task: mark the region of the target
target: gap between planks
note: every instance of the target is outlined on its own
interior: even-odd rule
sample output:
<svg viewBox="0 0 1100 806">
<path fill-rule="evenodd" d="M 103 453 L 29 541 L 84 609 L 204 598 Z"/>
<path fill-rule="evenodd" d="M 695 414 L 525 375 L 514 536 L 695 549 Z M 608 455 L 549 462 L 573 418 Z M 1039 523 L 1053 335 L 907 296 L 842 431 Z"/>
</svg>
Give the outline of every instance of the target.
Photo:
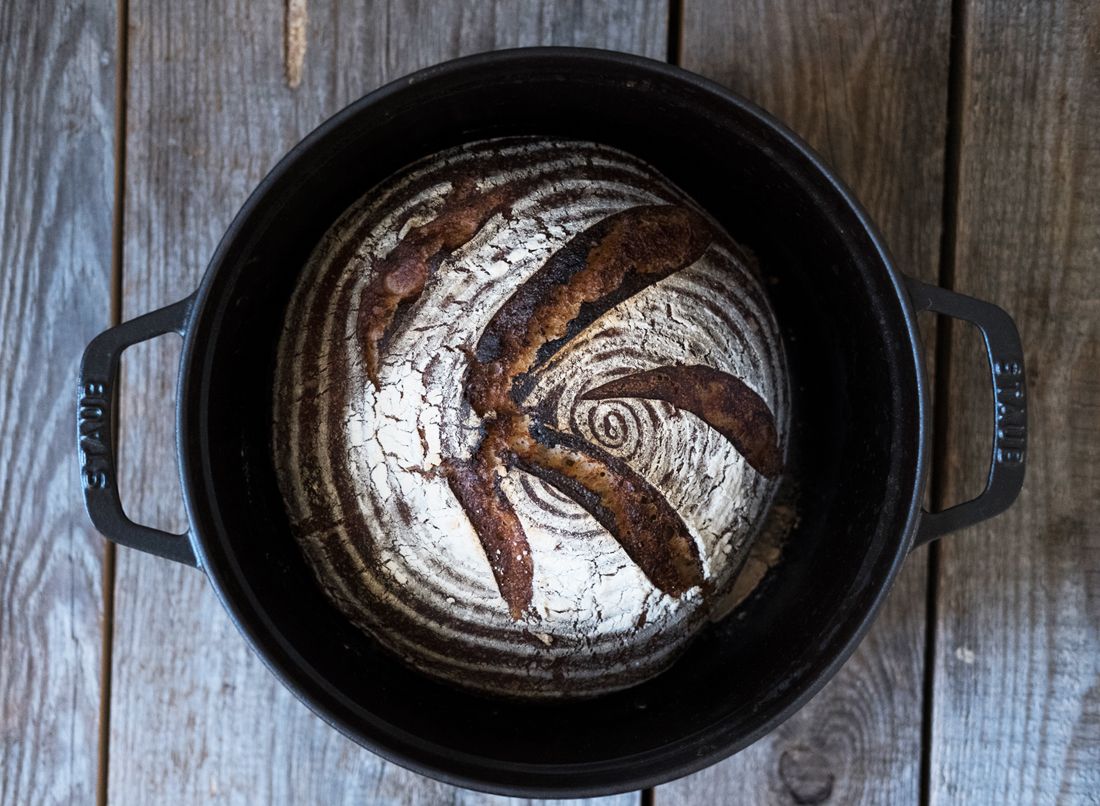
<svg viewBox="0 0 1100 806">
<path fill-rule="evenodd" d="M 122 270 L 124 214 L 128 48 L 128 25 L 129 11 L 128 0 L 117 0 L 116 33 L 116 72 L 114 152 L 114 169 L 109 326 L 114 327 L 120 323 L 122 304 Z M 103 540 L 103 621 L 101 639 L 100 697 L 96 797 L 97 806 L 108 806 L 110 715 L 114 625 L 114 602 L 116 547 L 111 540 Z M 111 426 L 113 433 L 118 434 L 118 389 L 122 384 L 116 384 Z M 117 453 L 117 439 L 114 444 Z"/>
<path fill-rule="evenodd" d="M 953 288 L 955 283 L 955 256 L 958 228 L 958 203 L 962 125 L 962 94 L 965 75 L 966 0 L 951 0 L 943 180 L 942 216 L 938 284 L 944 288 Z M 935 327 L 934 396 L 932 409 L 933 439 L 929 481 L 931 506 L 935 512 L 947 508 L 946 483 L 949 442 L 948 437 L 953 322 L 949 316 L 939 315 Z M 934 735 L 933 704 L 935 681 L 935 654 L 937 635 L 940 556 L 940 546 L 936 541 L 929 545 L 926 590 L 926 632 L 922 694 L 921 755 L 919 799 L 922 806 L 929 804 L 931 796 L 931 758 Z"/>
</svg>

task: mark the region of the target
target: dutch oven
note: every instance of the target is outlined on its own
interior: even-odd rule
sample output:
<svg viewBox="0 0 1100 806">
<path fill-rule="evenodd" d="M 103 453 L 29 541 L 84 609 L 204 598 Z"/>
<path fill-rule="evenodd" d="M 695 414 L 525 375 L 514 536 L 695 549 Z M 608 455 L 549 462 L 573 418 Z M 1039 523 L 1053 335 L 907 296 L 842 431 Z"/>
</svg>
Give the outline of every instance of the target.
<svg viewBox="0 0 1100 806">
<path fill-rule="evenodd" d="M 681 69 L 634 56 L 578 49 L 522 49 L 473 56 L 426 69 L 372 92 L 324 123 L 284 157 L 251 195 L 224 235 L 196 292 L 186 299 L 103 332 L 86 348 L 79 381 L 78 439 L 84 496 L 93 523 L 109 540 L 201 568 L 246 640 L 284 684 L 326 721 L 373 752 L 416 771 L 463 786 L 522 796 L 586 796 L 642 788 L 693 772 L 751 744 L 780 723 L 819 690 L 856 648 L 913 547 L 1001 512 L 1015 499 L 1023 483 L 1026 427 L 1022 351 L 1016 327 L 999 307 L 903 276 L 859 203 L 810 148 L 766 113 L 721 87 Z M 272 468 L 270 430 L 275 351 L 290 293 L 310 251 L 341 212 L 377 182 L 422 156 L 466 141 L 520 133 L 584 139 L 619 147 L 651 163 L 693 197 L 756 255 L 773 280 L 768 292 L 783 333 L 794 391 L 791 467 L 799 488 L 799 519 L 780 564 L 738 614 L 708 628 L 669 670 L 645 684 L 596 699 L 547 705 L 492 698 L 448 687 L 411 671 L 344 619 L 324 597 L 291 534 Z M 934 515 L 921 509 L 929 462 L 929 402 L 916 318 L 924 310 L 971 321 L 984 336 L 997 400 L 990 424 L 995 436 L 987 487 L 978 498 Z M 120 354 L 128 346 L 170 331 L 183 336 L 175 410 L 178 463 L 189 526 L 182 536 L 135 524 L 124 515 L 118 496 L 112 418 Z"/>
</svg>

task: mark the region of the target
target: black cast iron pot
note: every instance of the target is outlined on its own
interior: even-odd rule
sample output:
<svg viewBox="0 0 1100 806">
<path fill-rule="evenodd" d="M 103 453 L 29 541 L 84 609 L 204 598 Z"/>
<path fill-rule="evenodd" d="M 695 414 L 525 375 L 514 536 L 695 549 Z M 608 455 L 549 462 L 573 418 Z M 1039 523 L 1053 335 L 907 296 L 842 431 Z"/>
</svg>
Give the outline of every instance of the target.
<svg viewBox="0 0 1100 806">
<path fill-rule="evenodd" d="M 85 502 L 96 528 L 116 542 L 201 567 L 246 639 L 276 675 L 318 714 L 358 743 L 408 768 L 462 786 L 526 796 L 595 795 L 649 786 L 693 772 L 747 746 L 780 723 L 824 685 L 862 638 L 913 546 L 994 515 L 1013 502 L 1024 480 L 1025 401 L 1021 346 L 1013 321 L 997 307 L 907 278 L 894 267 L 875 229 L 850 193 L 805 144 L 761 110 L 707 80 L 665 64 L 616 53 L 567 49 L 527 49 L 473 56 L 416 73 L 366 96 L 323 124 L 287 155 L 255 190 L 223 238 L 196 293 L 180 302 L 108 330 L 88 345 L 81 371 L 78 427 Z M 647 160 L 693 196 L 757 255 L 775 282 L 768 288 L 783 332 L 795 391 L 792 465 L 800 490 L 800 520 L 781 564 L 739 617 L 710 627 L 669 671 L 636 688 L 576 704 L 525 704 L 458 691 L 411 672 L 342 618 L 322 595 L 292 538 L 273 472 L 269 441 L 273 363 L 285 308 L 299 272 L 323 232 L 350 203 L 381 179 L 421 156 L 472 139 L 511 134 L 537 134 L 582 138 L 618 146 Z M 998 403 L 992 418 L 996 436 L 987 489 L 979 498 L 940 514 L 920 511 L 927 469 L 929 410 L 915 316 L 924 309 L 965 319 L 980 328 L 987 346 Z M 169 331 L 184 336 L 176 403 L 178 460 L 190 529 L 178 537 L 130 522 L 120 507 L 110 422 L 120 353 L 127 346 Z"/>
</svg>

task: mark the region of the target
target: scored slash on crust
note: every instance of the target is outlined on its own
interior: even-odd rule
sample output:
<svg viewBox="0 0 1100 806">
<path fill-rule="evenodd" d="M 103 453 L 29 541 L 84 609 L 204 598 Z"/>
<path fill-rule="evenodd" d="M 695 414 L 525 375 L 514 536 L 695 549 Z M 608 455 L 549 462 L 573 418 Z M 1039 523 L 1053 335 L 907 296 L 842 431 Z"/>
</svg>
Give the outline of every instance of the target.
<svg viewBox="0 0 1100 806">
<path fill-rule="evenodd" d="M 697 416 L 724 436 L 745 458 L 752 467 L 767 478 L 775 478 L 782 470 L 782 459 L 774 418 L 765 401 L 739 378 L 708 366 L 693 365 L 689 366 L 665 366 L 624 376 L 594 388 L 580 396 L 582 400 L 599 400 L 611 398 L 640 398 L 661 400 Z"/>
<path fill-rule="evenodd" d="M 479 192 L 473 180 L 467 178 L 456 183 L 449 194 L 443 209 L 431 221 L 409 230 L 397 245 L 382 261 L 373 279 L 364 290 L 360 300 L 358 319 L 358 330 L 362 336 L 367 373 L 375 387 L 379 387 L 379 345 L 390 327 L 400 305 L 418 298 L 431 273 L 442 258 L 471 240 L 494 215 L 509 210 L 519 189 L 505 185 L 486 192 Z"/>
<path fill-rule="evenodd" d="M 501 595 L 514 619 L 520 619 L 532 601 L 533 561 L 524 528 L 500 485 L 500 474 L 512 466 L 541 478 L 583 507 L 612 535 L 651 582 L 666 595 L 677 596 L 705 583 L 699 549 L 682 519 L 664 496 L 625 462 L 573 435 L 554 430 L 516 399 L 524 379 L 560 351 L 583 327 L 618 303 L 700 259 L 714 237 L 706 218 L 688 207 L 660 204 L 631 207 L 602 219 L 568 241 L 496 311 L 470 354 L 464 392 L 474 411 L 482 418 L 484 437 L 470 460 L 445 459 L 441 470 L 483 544 Z M 378 386 L 379 348 L 401 304 L 416 300 L 442 257 L 473 238 L 490 217 L 509 208 L 515 194 L 500 187 L 480 194 L 470 184 L 455 185 L 435 219 L 410 231 L 385 259 L 360 300 L 359 326 L 369 377 Z M 701 418 L 729 440 L 756 470 L 770 478 L 782 470 L 774 417 L 765 402 L 739 379 L 713 368 L 668 366 L 619 378 L 589 391 L 581 399 L 636 397 L 664 400 Z"/>
</svg>

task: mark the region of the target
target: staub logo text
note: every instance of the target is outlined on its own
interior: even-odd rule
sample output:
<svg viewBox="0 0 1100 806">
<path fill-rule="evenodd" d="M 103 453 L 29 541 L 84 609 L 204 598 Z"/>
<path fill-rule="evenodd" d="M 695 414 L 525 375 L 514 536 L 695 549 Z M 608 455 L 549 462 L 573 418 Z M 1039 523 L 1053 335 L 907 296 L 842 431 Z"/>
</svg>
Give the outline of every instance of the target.
<svg viewBox="0 0 1100 806">
<path fill-rule="evenodd" d="M 997 361 L 994 366 L 996 399 L 996 444 L 995 454 L 997 462 L 1006 465 L 1019 465 L 1024 461 L 1026 446 L 1026 405 L 1022 364 L 1017 361 Z"/>
<path fill-rule="evenodd" d="M 86 489 L 102 489 L 108 487 L 110 463 L 107 432 L 109 412 L 109 396 L 106 384 L 98 382 L 88 382 L 81 388 L 78 409 L 78 422 L 82 483 Z"/>
</svg>

